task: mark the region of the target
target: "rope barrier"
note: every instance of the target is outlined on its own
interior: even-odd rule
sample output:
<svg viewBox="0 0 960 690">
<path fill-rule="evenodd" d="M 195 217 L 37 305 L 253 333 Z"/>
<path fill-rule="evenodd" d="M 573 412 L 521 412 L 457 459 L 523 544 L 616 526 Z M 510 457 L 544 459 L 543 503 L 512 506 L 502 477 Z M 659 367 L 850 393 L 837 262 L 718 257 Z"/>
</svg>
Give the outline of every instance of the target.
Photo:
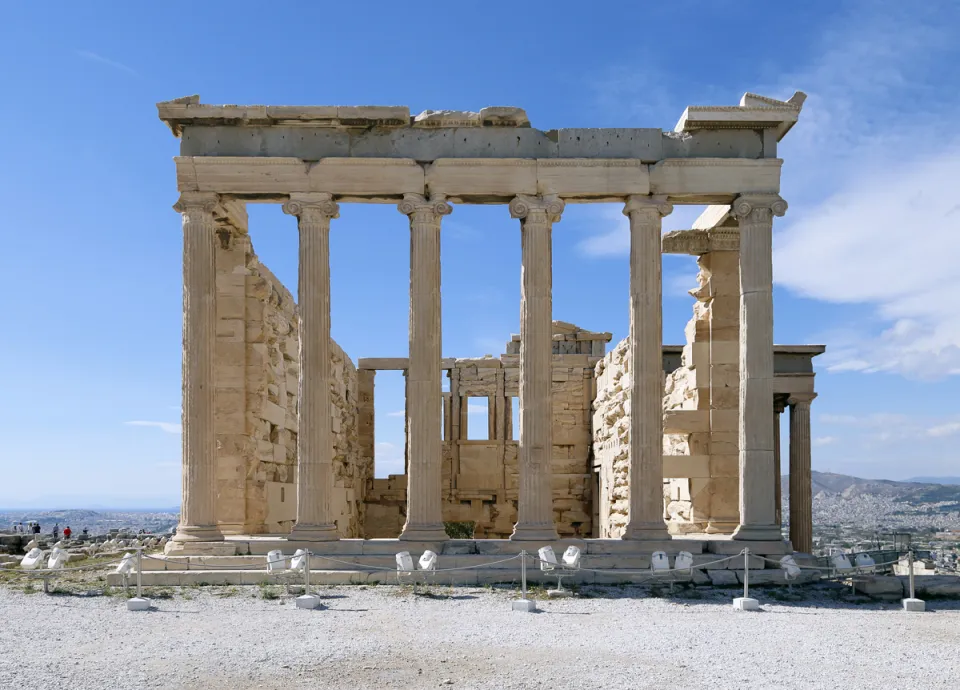
<svg viewBox="0 0 960 690">
<path fill-rule="evenodd" d="M 5 569 L 0 571 L 0 575 L 5 574 L 16 576 L 41 577 L 48 577 L 52 575 L 69 572 L 74 572 L 88 570 L 98 570 L 119 565 L 123 559 L 104 563 L 91 564 L 84 566 L 78 566 L 71 568 L 64 567 L 64 568 L 47 569 L 47 568 L 28 570 Z"/>
</svg>

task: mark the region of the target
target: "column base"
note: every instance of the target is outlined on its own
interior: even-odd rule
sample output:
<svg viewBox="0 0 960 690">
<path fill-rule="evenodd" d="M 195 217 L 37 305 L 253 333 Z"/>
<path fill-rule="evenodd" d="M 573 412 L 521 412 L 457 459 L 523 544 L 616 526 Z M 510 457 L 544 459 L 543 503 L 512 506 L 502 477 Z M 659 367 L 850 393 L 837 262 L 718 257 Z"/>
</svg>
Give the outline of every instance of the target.
<svg viewBox="0 0 960 690">
<path fill-rule="evenodd" d="M 179 542 L 171 540 L 164 546 L 164 554 L 170 556 L 176 557 L 189 556 L 232 556 L 237 555 L 237 547 L 235 542 L 221 541 L 206 542 L 194 541 Z"/>
<path fill-rule="evenodd" d="M 213 525 L 191 526 L 193 525 L 179 525 L 176 533 L 171 539 L 171 541 L 178 542 L 210 542 L 223 541 L 224 537 L 220 530 L 217 526 Z"/>
<path fill-rule="evenodd" d="M 738 541 L 783 541 L 780 527 L 776 525 L 748 525 L 740 524 L 734 532 L 732 538 Z"/>
<path fill-rule="evenodd" d="M 439 542 L 448 540 L 449 538 L 442 524 L 405 525 L 398 539 L 404 541 L 427 542 Z"/>
<path fill-rule="evenodd" d="M 339 536 L 336 525 L 330 524 L 317 525 L 305 524 L 295 524 L 291 532 L 288 537 L 288 541 L 319 542 L 334 541 L 339 539 Z"/>
<path fill-rule="evenodd" d="M 704 530 L 704 533 L 709 534 L 731 534 L 735 532 L 739 526 L 739 520 L 710 520 Z"/>
<path fill-rule="evenodd" d="M 670 541 L 672 538 L 664 522 L 658 523 L 641 523 L 635 524 L 631 523 L 627 525 L 621 539 L 625 540 L 648 541 Z"/>
<path fill-rule="evenodd" d="M 543 542 L 557 540 L 559 537 L 554 524 L 542 524 L 532 523 L 524 525 L 517 523 L 510 537 L 510 541 L 538 541 Z"/>
</svg>

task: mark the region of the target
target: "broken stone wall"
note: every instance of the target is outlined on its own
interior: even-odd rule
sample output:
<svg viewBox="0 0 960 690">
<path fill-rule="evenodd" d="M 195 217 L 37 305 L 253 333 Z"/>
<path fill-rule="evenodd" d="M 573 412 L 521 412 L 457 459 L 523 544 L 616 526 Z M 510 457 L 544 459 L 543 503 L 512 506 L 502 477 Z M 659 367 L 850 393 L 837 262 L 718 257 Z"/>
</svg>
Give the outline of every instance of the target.
<svg viewBox="0 0 960 690">
<path fill-rule="evenodd" d="M 628 476 L 630 456 L 629 450 L 630 406 L 629 341 L 624 339 L 596 365 L 596 394 L 593 406 L 593 423 L 594 465 L 599 475 L 598 518 L 599 523 L 598 536 L 602 538 L 621 538 L 629 517 L 629 493 Z"/>
<path fill-rule="evenodd" d="M 686 326 L 681 365 L 666 376 L 664 388 L 664 501 L 668 529 L 673 533 L 706 532 L 731 533 L 739 523 L 738 437 L 739 351 L 739 290 L 738 253 L 734 251 L 714 251 L 699 256 L 698 288 L 689 292 L 696 300 L 693 317 Z M 607 539 L 621 536 L 628 520 L 629 492 L 628 474 L 629 464 L 630 400 L 629 341 L 624 338 L 597 366 L 597 388 L 593 420 L 594 455 L 600 476 L 599 503 L 599 535 Z"/>
<path fill-rule="evenodd" d="M 513 409 L 519 402 L 519 336 L 514 336 L 501 358 L 456 359 L 448 372 L 451 389 L 443 395 L 443 518 L 445 522 L 474 522 L 475 538 L 509 538 L 516 520 L 519 491 L 519 430 L 513 426 Z M 554 522 L 560 535 L 590 537 L 593 533 L 593 471 L 591 419 L 594 393 L 593 370 L 599 358 L 591 353 L 602 352 L 611 334 L 590 332 L 557 320 L 554 324 L 554 353 L 552 366 L 553 442 L 552 479 Z M 397 537 L 406 518 L 406 475 L 393 475 L 385 479 L 373 479 L 367 494 L 366 537 Z M 469 413 L 471 400 L 487 399 L 487 417 Z"/>
<path fill-rule="evenodd" d="M 292 293 L 258 260 L 246 229 L 246 215 L 241 206 L 228 217 L 219 219 L 217 254 L 217 333 L 215 362 L 217 462 L 217 515 L 222 530 L 229 534 L 289 533 L 296 516 L 299 349 L 297 309 Z M 360 460 L 357 432 L 357 374 L 354 365 L 337 344 L 331 340 L 331 378 L 334 486 L 332 505 L 341 537 L 358 537 L 363 515 L 364 467 Z"/>
</svg>

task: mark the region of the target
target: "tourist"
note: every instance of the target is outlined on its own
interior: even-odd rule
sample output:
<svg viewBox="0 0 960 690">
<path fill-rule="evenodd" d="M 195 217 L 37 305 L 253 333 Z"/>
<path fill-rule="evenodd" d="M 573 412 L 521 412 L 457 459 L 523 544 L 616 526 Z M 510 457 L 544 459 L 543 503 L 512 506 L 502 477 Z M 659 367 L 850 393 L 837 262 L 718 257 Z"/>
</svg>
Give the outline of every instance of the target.
<svg viewBox="0 0 960 690">
<path fill-rule="evenodd" d="M 66 526 L 63 531 L 63 536 L 65 540 L 69 540 L 72 533 L 72 531 L 69 526 Z"/>
<path fill-rule="evenodd" d="M 60 531 L 59 524 L 59 523 L 56 523 L 52 531 L 52 535 L 54 540 L 58 540 Z"/>
<path fill-rule="evenodd" d="M 84 527 L 82 531 L 81 535 L 84 540 L 88 538 L 89 534 L 88 532 L 88 528 Z"/>
<path fill-rule="evenodd" d="M 35 535 L 39 535 L 41 531 L 41 530 L 39 522 L 35 522 L 33 526 L 33 532 Z"/>
</svg>

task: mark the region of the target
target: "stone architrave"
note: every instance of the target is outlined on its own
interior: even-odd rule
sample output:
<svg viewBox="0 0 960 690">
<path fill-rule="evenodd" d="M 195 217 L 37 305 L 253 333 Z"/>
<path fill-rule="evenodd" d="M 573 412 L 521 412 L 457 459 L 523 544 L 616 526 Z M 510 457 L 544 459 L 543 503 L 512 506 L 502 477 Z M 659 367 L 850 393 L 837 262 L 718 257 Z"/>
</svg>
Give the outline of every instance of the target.
<svg viewBox="0 0 960 690">
<path fill-rule="evenodd" d="M 622 538 L 635 540 L 670 540 L 663 516 L 663 422 L 662 303 L 661 230 L 662 218 L 673 211 L 665 196 L 630 196 L 622 212 L 630 219 L 631 242 L 630 259 L 630 314 L 631 378 L 629 496 L 629 520 Z"/>
<path fill-rule="evenodd" d="M 795 550 L 804 553 L 810 553 L 813 547 L 812 536 L 812 494 L 810 404 L 817 394 L 813 393 L 795 393 L 787 400 L 790 407 L 790 436 L 789 440 L 790 468 L 790 538 Z"/>
<path fill-rule="evenodd" d="M 405 194 L 398 211 L 410 217 L 411 248 L 410 255 L 410 290 L 409 367 L 407 371 L 407 515 L 400 539 L 416 541 L 438 541 L 447 539 L 442 517 L 442 464 L 441 301 L 440 233 L 442 216 L 452 213 L 452 207 L 443 197 L 435 195 L 428 198 L 418 194 Z"/>
<path fill-rule="evenodd" d="M 299 267 L 298 296 L 300 323 L 299 336 L 299 420 L 297 442 L 297 518 L 289 538 L 293 541 L 329 541 L 338 539 L 338 530 L 331 513 L 333 437 L 331 427 L 332 413 L 330 399 L 330 275 L 329 242 L 330 220 L 339 216 L 339 206 L 329 193 L 306 193 L 294 195 L 283 205 L 283 212 L 298 217 L 299 239 Z"/>
<path fill-rule="evenodd" d="M 202 192 L 183 192 L 174 209 L 182 214 L 183 239 L 183 348 L 182 373 L 182 502 L 180 523 L 172 540 L 176 542 L 214 542 L 224 540 L 216 521 L 216 485 L 215 390 L 214 371 L 216 324 L 215 210 L 219 202 L 218 194 Z"/>
<path fill-rule="evenodd" d="M 552 225 L 560 220 L 565 205 L 557 196 L 519 196 L 511 201 L 509 207 L 512 218 L 520 219 L 522 240 L 521 322 L 519 366 L 520 430 L 518 455 L 519 479 L 518 517 L 511 540 L 556 540 L 557 533 L 553 518 L 552 483 L 552 354 L 553 350 L 552 317 Z"/>
<path fill-rule="evenodd" d="M 774 378 L 773 355 L 772 246 L 772 220 L 774 215 L 783 217 L 787 208 L 786 202 L 777 194 L 752 194 L 738 197 L 730 209 L 740 222 L 740 342 L 739 361 L 740 377 L 739 410 L 740 524 L 734 533 L 734 540 L 770 541 L 783 539 L 776 522 L 775 498 L 772 490 L 774 479 L 774 435 L 770 415 Z"/>
</svg>

